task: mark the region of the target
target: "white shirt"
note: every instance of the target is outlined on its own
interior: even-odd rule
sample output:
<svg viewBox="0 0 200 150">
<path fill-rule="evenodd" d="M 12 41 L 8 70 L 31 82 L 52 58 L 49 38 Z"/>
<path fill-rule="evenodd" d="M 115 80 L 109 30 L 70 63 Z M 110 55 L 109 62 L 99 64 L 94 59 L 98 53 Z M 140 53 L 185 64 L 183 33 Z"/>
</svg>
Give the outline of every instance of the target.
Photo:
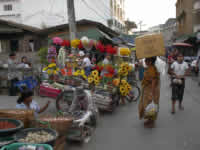
<svg viewBox="0 0 200 150">
<path fill-rule="evenodd" d="M 17 109 L 30 109 L 34 110 L 35 115 L 37 116 L 40 110 L 40 107 L 37 102 L 33 100 L 30 105 L 30 108 L 27 107 L 24 103 L 18 104 L 16 106 Z"/>
<path fill-rule="evenodd" d="M 174 62 L 171 66 L 171 67 L 176 75 L 181 76 L 183 76 L 188 68 L 189 68 L 187 63 L 186 62 L 182 62 L 180 65 L 178 62 Z"/>
<path fill-rule="evenodd" d="M 106 57 L 103 61 L 104 66 L 105 65 L 108 65 L 110 63 L 108 59 Z"/>
<path fill-rule="evenodd" d="M 91 62 L 89 58 L 87 57 L 83 59 L 83 63 L 85 67 L 90 67 L 91 66 Z"/>
</svg>

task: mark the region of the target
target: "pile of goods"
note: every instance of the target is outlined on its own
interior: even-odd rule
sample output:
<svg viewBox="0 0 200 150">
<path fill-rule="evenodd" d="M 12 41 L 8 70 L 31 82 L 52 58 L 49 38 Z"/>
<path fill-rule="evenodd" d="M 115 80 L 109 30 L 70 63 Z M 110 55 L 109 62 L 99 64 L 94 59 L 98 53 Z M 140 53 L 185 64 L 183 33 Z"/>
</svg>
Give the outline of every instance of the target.
<svg viewBox="0 0 200 150">
<path fill-rule="evenodd" d="M 19 139 L 19 142 L 24 143 L 38 144 L 39 143 L 45 143 L 54 139 L 54 136 L 51 134 L 45 131 L 39 131 L 35 132 L 29 132 L 26 136 L 25 138 Z"/>
<path fill-rule="evenodd" d="M 27 145 L 25 146 L 19 147 L 19 149 L 17 150 L 47 150 L 42 146 L 37 146 Z"/>
<path fill-rule="evenodd" d="M 110 112 L 114 111 L 115 107 L 114 103 L 111 96 L 108 92 L 104 91 L 97 91 L 93 96 L 94 99 L 96 104 L 100 111 L 101 110 Z"/>
<path fill-rule="evenodd" d="M 6 121 L 0 121 L 0 130 L 9 129 L 16 128 L 16 125 L 10 122 Z"/>
<path fill-rule="evenodd" d="M 28 128 L 30 124 L 31 120 L 35 119 L 34 118 L 34 112 L 31 110 L 27 110 L 11 109 L 1 109 L 0 112 L 0 117 L 3 118 L 10 118 L 22 121 L 23 123 L 25 128 Z"/>
<path fill-rule="evenodd" d="M 53 149 L 50 145 L 46 144 L 29 144 L 17 143 L 13 143 L 15 144 L 8 145 L 3 147 L 1 150 L 53 150 Z"/>
</svg>

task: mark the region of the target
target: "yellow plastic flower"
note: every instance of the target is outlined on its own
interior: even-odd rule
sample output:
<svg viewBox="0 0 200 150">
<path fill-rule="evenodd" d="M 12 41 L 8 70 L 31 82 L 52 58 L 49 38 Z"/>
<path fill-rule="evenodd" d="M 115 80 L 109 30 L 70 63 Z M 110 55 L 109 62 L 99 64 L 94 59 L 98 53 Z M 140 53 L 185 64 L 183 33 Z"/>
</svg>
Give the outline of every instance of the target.
<svg viewBox="0 0 200 150">
<path fill-rule="evenodd" d="M 58 68 L 56 68 L 56 71 L 60 71 L 60 69 Z"/>
<path fill-rule="evenodd" d="M 99 73 L 96 69 L 95 71 L 92 71 L 92 76 L 96 77 L 97 75 L 98 77 Z"/>
<path fill-rule="evenodd" d="M 81 76 L 85 79 L 87 79 L 87 76 L 85 75 Z"/>
<path fill-rule="evenodd" d="M 88 77 L 88 82 L 90 85 L 93 81 L 93 78 L 92 77 Z"/>
<path fill-rule="evenodd" d="M 75 76 L 79 76 L 79 73 L 78 72 L 74 72 L 73 75 Z"/>
<path fill-rule="evenodd" d="M 100 82 L 98 81 L 99 82 L 95 81 L 95 85 L 99 85 Z"/>
<path fill-rule="evenodd" d="M 50 68 L 56 67 L 56 64 L 54 63 L 50 64 L 49 63 L 48 68 Z"/>
<path fill-rule="evenodd" d="M 71 41 L 71 45 L 73 48 L 77 48 L 80 43 L 80 40 L 79 39 L 75 39 Z"/>
<path fill-rule="evenodd" d="M 126 80 L 122 80 L 121 83 L 123 85 L 124 85 L 128 82 Z"/>
<path fill-rule="evenodd" d="M 44 67 L 46 68 L 43 68 L 43 71 L 47 71 L 48 67 Z"/>
<path fill-rule="evenodd" d="M 57 74 L 57 71 L 55 70 L 54 69 L 53 74 Z"/>
<path fill-rule="evenodd" d="M 82 68 L 81 72 L 79 69 L 79 71 L 82 76 L 85 75 L 85 72 Z"/>
<path fill-rule="evenodd" d="M 53 73 L 53 71 L 49 69 L 48 68 L 47 72 L 49 75 Z"/>
<path fill-rule="evenodd" d="M 120 86 L 120 93 L 124 93 L 125 92 L 125 88 L 122 86 Z"/>
</svg>

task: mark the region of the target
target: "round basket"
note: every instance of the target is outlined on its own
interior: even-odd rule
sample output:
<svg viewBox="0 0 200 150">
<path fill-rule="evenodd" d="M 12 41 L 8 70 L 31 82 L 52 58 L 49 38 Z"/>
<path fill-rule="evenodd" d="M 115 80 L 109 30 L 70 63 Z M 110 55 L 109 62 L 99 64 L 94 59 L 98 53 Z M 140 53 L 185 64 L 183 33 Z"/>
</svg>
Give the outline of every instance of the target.
<svg viewBox="0 0 200 150">
<path fill-rule="evenodd" d="M 15 140 L 16 138 L 17 142 L 21 142 L 19 140 L 26 137 L 28 133 L 32 132 L 32 133 L 40 131 L 44 131 L 49 133 L 53 136 L 55 137 L 52 139 L 53 140 L 47 141 L 44 143 L 34 143 L 37 144 L 48 144 L 52 146 L 54 146 L 54 144 L 56 140 L 58 137 L 58 133 L 54 130 L 46 128 L 28 128 L 26 129 L 25 129 L 19 132 L 15 135 Z M 31 143 L 25 143 L 28 144 L 33 144 Z"/>
<path fill-rule="evenodd" d="M 0 137 L 6 136 L 10 136 L 18 131 L 24 127 L 24 126 L 23 122 L 22 122 L 18 120 L 5 118 L 0 118 L 0 123 L 2 121 L 6 121 L 15 125 L 16 127 L 16 128 L 2 129 L 0 129 Z"/>
</svg>

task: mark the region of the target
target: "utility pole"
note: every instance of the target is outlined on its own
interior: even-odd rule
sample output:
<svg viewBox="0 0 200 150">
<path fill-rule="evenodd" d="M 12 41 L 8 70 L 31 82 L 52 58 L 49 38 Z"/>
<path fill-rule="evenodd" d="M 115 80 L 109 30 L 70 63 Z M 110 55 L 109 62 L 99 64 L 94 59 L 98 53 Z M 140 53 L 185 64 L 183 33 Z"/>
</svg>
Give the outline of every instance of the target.
<svg viewBox="0 0 200 150">
<path fill-rule="evenodd" d="M 143 21 L 140 21 L 138 24 L 140 28 L 140 33 L 141 35 L 142 27 L 146 25 L 143 24 Z"/>
<path fill-rule="evenodd" d="M 76 26 L 75 11 L 74 4 L 74 0 L 67 0 L 68 17 L 69 27 L 70 39 L 72 40 L 76 38 Z"/>
</svg>

